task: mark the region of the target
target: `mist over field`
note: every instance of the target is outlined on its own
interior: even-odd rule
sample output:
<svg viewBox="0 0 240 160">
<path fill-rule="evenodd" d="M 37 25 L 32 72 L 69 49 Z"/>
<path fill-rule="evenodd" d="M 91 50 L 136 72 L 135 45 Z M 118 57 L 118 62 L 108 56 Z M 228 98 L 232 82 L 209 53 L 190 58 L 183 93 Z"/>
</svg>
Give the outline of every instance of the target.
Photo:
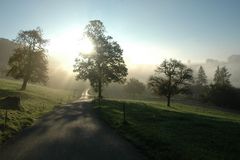
<svg viewBox="0 0 240 160">
<path fill-rule="evenodd" d="M 206 73 L 208 82 L 209 84 L 213 82 L 213 77 L 216 70 L 218 66 L 221 67 L 225 66 L 229 71 L 231 74 L 232 75 L 230 79 L 233 86 L 238 87 L 240 87 L 240 54 L 238 55 L 230 55 L 227 59 L 223 61 L 219 61 L 218 59 L 209 59 L 207 58 L 205 62 L 201 63 L 194 63 L 195 60 L 193 58 L 191 61 L 192 63 L 185 62 L 182 62 L 194 70 L 194 76 L 196 77 L 199 67 L 202 66 Z M 149 76 L 153 74 L 156 67 L 160 65 L 161 61 L 159 61 L 159 64 L 137 64 L 129 65 L 129 76 L 127 77 L 134 77 L 146 83 L 149 78 Z"/>
<path fill-rule="evenodd" d="M 79 89 L 88 88 L 89 86 L 88 82 L 78 81 L 75 80 L 74 74 L 70 70 L 63 67 L 62 62 L 61 62 L 55 57 L 50 56 L 52 55 L 48 55 L 48 71 L 49 79 L 47 83 L 47 86 L 54 88 L 58 88 L 75 89 Z M 15 47 L 14 43 L 10 40 L 2 38 L 0 38 L 0 76 L 6 78 L 6 74 L 8 69 L 8 60 L 10 56 L 14 53 L 14 49 Z"/>
<path fill-rule="evenodd" d="M 184 63 L 188 66 L 193 69 L 195 77 L 200 66 L 202 66 L 206 72 L 208 83 L 212 83 L 214 74 L 217 68 L 217 66 L 221 67 L 226 66 L 229 70 L 232 75 L 230 79 L 232 83 L 232 85 L 236 87 L 240 87 L 240 71 L 239 73 L 240 65 L 240 55 L 233 55 L 229 54 L 229 56 L 226 60 L 222 61 L 216 59 L 212 59 L 206 58 L 206 61 L 202 63 L 193 63 L 198 60 L 192 59 Z M 62 88 L 66 87 L 70 88 L 74 88 L 80 85 L 86 87 L 86 86 L 90 87 L 88 82 L 79 81 L 75 81 L 75 76 L 71 68 L 64 68 L 64 62 L 55 57 L 50 53 L 48 53 L 49 65 L 49 77 L 48 86 L 56 88 Z M 127 63 L 128 71 L 128 78 L 136 78 L 143 82 L 143 83 L 147 83 L 150 75 L 154 74 L 154 69 L 161 64 L 162 60 L 159 60 L 159 64 L 139 64 Z M 1 76 L 4 76 L 6 74 L 7 62 L 9 58 L 13 53 L 14 47 L 14 43 L 8 39 L 0 38 L 0 66 Z"/>
</svg>

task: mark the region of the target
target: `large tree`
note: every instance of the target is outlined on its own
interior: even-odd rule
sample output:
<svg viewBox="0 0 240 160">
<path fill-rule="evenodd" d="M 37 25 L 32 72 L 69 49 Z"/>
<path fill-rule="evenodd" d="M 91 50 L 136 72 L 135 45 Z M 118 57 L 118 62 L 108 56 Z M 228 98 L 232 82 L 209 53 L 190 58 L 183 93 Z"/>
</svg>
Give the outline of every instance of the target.
<svg viewBox="0 0 240 160">
<path fill-rule="evenodd" d="M 155 71 L 155 75 L 151 76 L 149 80 L 148 85 L 153 92 L 158 95 L 163 95 L 167 97 L 167 106 L 170 106 L 170 101 L 172 96 L 179 93 L 186 93 L 192 80 L 192 75 L 193 71 L 182 63 L 181 62 L 174 59 L 170 59 L 168 62 L 168 60 L 164 60 L 162 64 L 160 66 L 159 65 Z"/>
<path fill-rule="evenodd" d="M 39 27 L 37 28 L 32 30 L 22 31 L 19 32 L 17 38 L 14 40 L 17 46 L 17 47 L 14 52 L 14 53 L 9 59 L 8 63 L 10 67 L 10 69 L 7 74 L 7 76 L 11 76 L 16 79 L 23 79 L 23 83 L 21 89 L 25 91 L 27 84 L 29 81 L 33 82 L 37 82 L 41 83 L 46 84 L 47 80 L 48 80 L 47 71 L 47 65 L 48 63 L 47 58 L 45 53 L 46 51 L 44 47 L 47 42 L 47 40 L 43 38 L 42 32 L 40 28 Z"/>
<path fill-rule="evenodd" d="M 102 90 L 103 86 L 111 82 L 121 82 L 119 83 L 125 82 L 127 74 L 127 69 L 124 61 L 122 55 L 123 51 L 118 43 L 110 36 L 105 35 L 106 31 L 103 23 L 99 20 L 94 20 L 89 22 L 85 29 L 84 35 L 88 37 L 92 42 L 94 46 L 94 50 L 91 54 L 80 53 L 80 57 L 76 58 L 73 72 L 77 72 L 76 79 L 89 80 L 91 85 L 98 94 L 99 103 L 102 96 Z"/>
</svg>

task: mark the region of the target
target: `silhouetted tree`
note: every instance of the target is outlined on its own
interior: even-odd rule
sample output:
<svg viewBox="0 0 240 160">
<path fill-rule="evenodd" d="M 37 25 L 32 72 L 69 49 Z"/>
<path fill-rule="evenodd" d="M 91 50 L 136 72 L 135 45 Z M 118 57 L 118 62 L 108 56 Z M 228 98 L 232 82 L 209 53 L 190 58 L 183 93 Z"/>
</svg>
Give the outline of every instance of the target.
<svg viewBox="0 0 240 160">
<path fill-rule="evenodd" d="M 42 32 L 40 28 L 39 27 L 37 28 L 32 30 L 24 31 L 20 31 L 18 34 L 17 38 L 14 40 L 17 46 L 14 53 L 9 59 L 8 63 L 10 67 L 10 69 L 7 74 L 7 76 L 11 76 L 16 79 L 23 79 L 23 83 L 21 89 L 25 91 L 27 84 L 29 81 L 33 82 L 37 82 L 41 83 L 46 84 L 47 80 L 48 80 L 47 71 L 47 65 L 48 63 L 44 47 L 47 42 L 47 40 L 43 38 Z"/>
<path fill-rule="evenodd" d="M 202 66 L 201 65 L 198 71 L 197 79 L 196 80 L 196 84 L 200 86 L 204 86 L 207 85 L 207 77 L 204 70 Z"/>
<path fill-rule="evenodd" d="M 215 73 L 213 81 L 214 81 L 214 83 L 210 85 L 210 89 L 209 96 L 210 101 L 217 105 L 222 106 L 228 106 L 235 107 L 237 106 L 239 102 L 238 93 L 236 89 L 231 85 L 230 79 L 231 75 L 228 71 L 226 67 L 221 67 L 223 68 L 217 67 L 217 69 Z"/>
<path fill-rule="evenodd" d="M 141 94 L 145 91 L 145 85 L 141 82 L 138 80 L 134 78 L 131 78 L 127 83 L 124 88 L 127 93 L 134 96 L 134 95 Z"/>
<path fill-rule="evenodd" d="M 125 82 L 127 74 L 127 69 L 124 61 L 122 55 L 123 51 L 118 43 L 110 36 L 106 36 L 105 28 L 103 24 L 100 20 L 92 20 L 85 28 L 85 35 L 93 42 L 94 46 L 94 50 L 91 54 L 87 54 L 81 53 L 80 57 L 76 58 L 74 67 L 73 71 L 78 73 L 75 79 L 89 80 L 91 85 L 94 89 L 94 90 L 98 92 L 98 96 L 99 102 L 102 97 L 101 92 L 102 94 L 102 89 L 103 85 L 106 85 L 111 82 L 118 82 L 122 83 Z"/>
<path fill-rule="evenodd" d="M 214 76 L 213 82 L 214 80 L 214 85 L 223 86 L 231 86 L 230 80 L 231 74 L 230 74 L 225 66 L 221 68 L 218 66 Z"/>
<path fill-rule="evenodd" d="M 182 63 L 179 61 L 172 59 L 168 60 L 164 60 L 162 64 L 155 70 L 155 75 L 150 77 L 148 84 L 148 85 L 153 92 L 158 95 L 163 95 L 167 97 L 167 106 L 170 106 L 170 100 L 173 95 L 180 93 L 186 93 L 186 91 L 188 91 L 190 83 L 192 80 L 192 73 L 193 73 L 192 69 L 188 68 Z"/>
<path fill-rule="evenodd" d="M 200 66 L 198 72 L 195 82 L 191 87 L 191 92 L 194 98 L 195 98 L 202 101 L 206 101 L 206 99 L 208 95 L 208 90 L 209 88 L 207 84 L 207 77 L 204 70 L 202 66 Z"/>
</svg>

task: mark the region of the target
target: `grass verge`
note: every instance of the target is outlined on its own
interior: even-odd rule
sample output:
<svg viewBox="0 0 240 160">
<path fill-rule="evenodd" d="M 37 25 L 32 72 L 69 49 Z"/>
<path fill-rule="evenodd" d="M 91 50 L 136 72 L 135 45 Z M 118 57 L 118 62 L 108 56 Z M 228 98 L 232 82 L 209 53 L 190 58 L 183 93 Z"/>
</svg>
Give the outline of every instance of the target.
<svg viewBox="0 0 240 160">
<path fill-rule="evenodd" d="M 8 111 L 7 127 L 4 132 L 4 120 L 5 110 L 0 110 L 0 144 L 1 144 L 8 139 L 25 127 L 30 125 L 38 118 L 45 113 L 50 111 L 54 109 L 58 105 L 65 102 L 69 101 L 73 99 L 72 92 L 64 90 L 54 89 L 48 88 L 43 86 L 28 84 L 26 91 L 20 91 L 21 82 L 17 81 L 11 80 L 0 79 L 0 99 L 7 96 L 21 96 L 21 104 L 23 108 L 23 111 Z"/>
<path fill-rule="evenodd" d="M 160 102 L 138 101 L 127 101 L 105 100 L 97 109 L 98 112 L 101 118 L 117 131 L 119 134 L 123 136 L 141 150 L 149 159 L 190 160 L 224 160 L 239 159 L 240 155 L 240 115 L 236 114 L 228 113 L 222 111 L 200 107 L 178 104 L 173 104 L 172 107 L 166 107 L 166 105 Z M 122 106 L 124 102 L 126 105 L 126 114 L 127 124 L 123 124 L 123 117 Z"/>
</svg>

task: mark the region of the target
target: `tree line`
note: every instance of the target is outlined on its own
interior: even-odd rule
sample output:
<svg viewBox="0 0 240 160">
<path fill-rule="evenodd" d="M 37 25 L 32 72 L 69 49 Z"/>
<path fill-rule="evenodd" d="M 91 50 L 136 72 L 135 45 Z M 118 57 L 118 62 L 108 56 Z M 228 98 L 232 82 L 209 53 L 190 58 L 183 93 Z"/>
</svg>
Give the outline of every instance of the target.
<svg viewBox="0 0 240 160">
<path fill-rule="evenodd" d="M 177 94 L 191 94 L 196 98 L 203 101 L 209 101 L 219 105 L 235 105 L 237 100 L 237 90 L 231 85 L 230 80 L 231 75 L 228 71 L 226 67 L 217 67 L 212 84 L 207 84 L 207 77 L 202 66 L 200 66 L 197 77 L 194 81 L 193 74 L 193 70 L 182 63 L 182 62 L 175 59 L 171 59 L 169 60 L 165 60 L 155 69 L 155 74 L 150 77 L 148 81 L 148 88 L 155 94 L 160 96 L 164 95 L 167 99 L 167 106 L 171 106 L 171 97 Z M 94 50 L 90 54 L 82 53 L 76 58 L 73 71 L 76 73 L 76 80 L 89 80 L 91 86 L 98 94 L 99 104 L 102 98 L 102 89 L 110 83 L 113 82 L 117 82 L 123 84 L 126 82 L 126 78 L 128 74 L 128 70 L 125 63 L 122 55 L 123 51 L 117 41 L 114 41 L 112 37 L 105 34 L 107 33 L 104 25 L 100 20 L 93 20 L 85 27 L 84 36 L 88 37 L 92 42 L 94 46 Z M 14 54 L 9 59 L 8 63 L 10 67 L 7 75 L 17 79 L 23 79 L 21 90 L 25 90 L 29 81 L 46 84 L 48 77 L 47 72 L 48 68 L 48 64 L 45 46 L 49 40 L 44 39 L 42 31 L 39 27 L 35 29 L 26 31 L 20 31 L 14 41 L 18 47 L 14 50 Z M 136 79 L 133 78 L 128 81 L 124 89 L 130 94 L 142 93 L 145 89 L 145 85 Z"/>
<path fill-rule="evenodd" d="M 166 60 L 155 70 L 155 75 L 150 77 L 148 83 L 149 88 L 156 94 L 162 96 L 160 95 L 166 96 L 167 100 L 167 106 L 170 106 L 170 101 L 172 96 L 179 93 L 191 95 L 196 99 L 205 102 L 209 102 L 220 106 L 237 107 L 239 104 L 239 99 L 240 97 L 239 90 L 231 85 L 230 79 L 231 75 L 225 66 L 221 67 L 218 66 L 215 72 L 213 80 L 210 84 L 208 84 L 206 75 L 204 70 L 202 66 L 199 67 L 198 73 L 195 79 L 193 77 L 193 73 L 192 69 L 188 67 L 179 61 L 172 59 L 168 60 L 170 61 Z"/>
</svg>

